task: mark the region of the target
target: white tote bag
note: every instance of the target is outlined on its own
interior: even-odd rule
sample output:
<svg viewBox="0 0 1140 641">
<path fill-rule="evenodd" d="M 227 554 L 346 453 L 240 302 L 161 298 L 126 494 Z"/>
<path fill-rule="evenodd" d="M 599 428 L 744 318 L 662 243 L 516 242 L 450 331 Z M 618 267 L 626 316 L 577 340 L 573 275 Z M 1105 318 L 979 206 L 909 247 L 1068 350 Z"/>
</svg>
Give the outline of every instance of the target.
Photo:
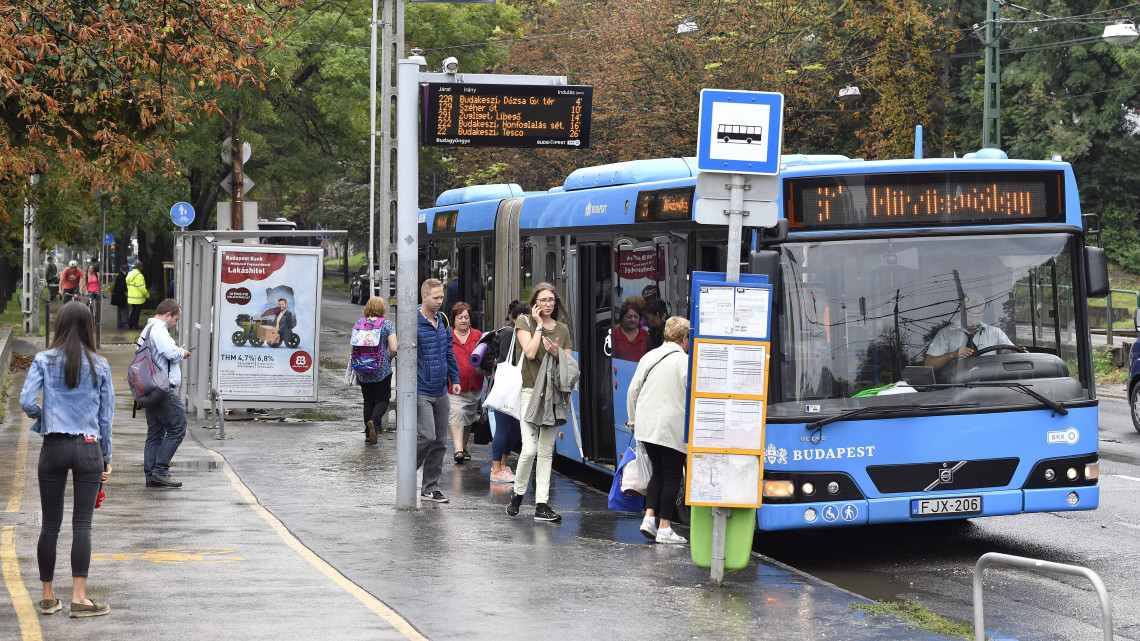
<svg viewBox="0 0 1140 641">
<path fill-rule="evenodd" d="M 622 491 L 632 493 L 638 496 L 645 496 L 652 474 L 652 467 L 642 443 L 638 441 L 634 447 L 635 455 L 634 461 L 626 463 L 623 469 L 621 487 Z"/>
<path fill-rule="evenodd" d="M 504 362 L 497 365 L 491 386 L 483 403 L 484 407 L 496 410 L 518 420 L 521 416 L 520 397 L 522 386 L 522 358 L 514 365 L 514 349 L 517 339 L 513 339 L 507 357 Z"/>
</svg>

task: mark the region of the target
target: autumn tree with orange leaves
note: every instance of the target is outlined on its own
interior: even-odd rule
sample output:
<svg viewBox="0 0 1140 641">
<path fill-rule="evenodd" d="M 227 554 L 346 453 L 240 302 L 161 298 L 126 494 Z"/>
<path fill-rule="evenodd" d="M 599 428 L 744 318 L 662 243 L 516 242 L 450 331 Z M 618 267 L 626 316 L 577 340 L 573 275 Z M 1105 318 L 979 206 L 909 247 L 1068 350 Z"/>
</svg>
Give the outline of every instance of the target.
<svg viewBox="0 0 1140 641">
<path fill-rule="evenodd" d="M 258 0 L 248 4 L 231 0 L 127 0 L 95 2 L 57 2 L 53 0 L 27 0 L 16 5 L 0 2 L 0 221 L 8 221 L 14 203 L 27 194 L 28 175 L 35 172 L 45 175 L 47 186 L 55 195 L 85 195 L 93 188 L 110 192 L 144 175 L 175 177 L 180 170 L 172 152 L 198 117 L 219 114 L 215 93 L 226 86 L 263 85 L 268 77 L 258 54 L 272 44 L 269 38 L 298 0 Z"/>
<path fill-rule="evenodd" d="M 457 150 L 455 184 L 487 179 L 491 167 L 496 181 L 517 182 L 530 189 L 556 186 L 575 167 L 645 158 L 695 155 L 700 89 L 705 88 L 776 91 L 785 94 L 784 153 L 840 153 L 869 158 L 896 156 L 913 148 L 914 124 L 930 125 L 940 116 L 932 111 L 942 90 L 940 54 L 952 40 L 942 12 L 916 0 L 802 0 L 795 2 L 699 0 L 565 0 L 555 3 L 538 0 L 518 0 L 530 36 L 511 44 L 511 60 L 498 72 L 566 75 L 571 83 L 594 85 L 592 137 L 590 150 Z M 858 104 L 840 104 L 836 92 L 848 83 L 859 84 L 865 97 Z M 695 32 L 677 33 L 680 22 L 695 23 Z"/>
</svg>

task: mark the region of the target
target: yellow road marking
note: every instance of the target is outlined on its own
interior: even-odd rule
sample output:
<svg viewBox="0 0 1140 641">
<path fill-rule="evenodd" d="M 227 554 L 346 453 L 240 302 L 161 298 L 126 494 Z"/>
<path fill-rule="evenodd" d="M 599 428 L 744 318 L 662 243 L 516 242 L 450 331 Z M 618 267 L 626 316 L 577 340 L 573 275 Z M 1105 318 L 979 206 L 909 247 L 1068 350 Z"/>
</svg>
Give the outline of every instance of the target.
<svg viewBox="0 0 1140 641">
<path fill-rule="evenodd" d="M 16 462 L 10 494 L 7 505 L 6 512 L 18 512 L 20 508 L 26 475 L 26 463 L 30 430 L 24 428 L 17 444 Z M 27 426 L 21 421 L 17 421 L 17 429 Z"/>
<path fill-rule="evenodd" d="M 234 472 L 221 454 L 212 450 L 207 450 L 218 462 L 220 467 L 230 479 L 232 485 L 251 508 L 269 524 L 284 542 L 311 565 L 378 615 L 407 639 L 414 641 L 427 641 L 427 639 L 406 620 L 381 601 L 354 583 L 305 546 L 271 513 L 258 503 L 257 499 Z"/>
<path fill-rule="evenodd" d="M 38 613 L 24 586 L 19 567 L 19 562 L 15 548 L 16 526 L 4 526 L 0 535 L 0 563 L 4 580 L 9 593 L 20 625 L 23 641 L 42 641 L 42 635 L 38 620 Z"/>
<path fill-rule="evenodd" d="M 234 550 L 227 548 L 182 548 L 178 549 L 157 549 L 139 553 L 102 553 L 92 554 L 92 562 L 117 561 L 138 560 L 156 563 L 178 564 L 193 563 L 220 563 L 236 561 L 246 561 L 243 557 L 233 555 Z"/>
</svg>

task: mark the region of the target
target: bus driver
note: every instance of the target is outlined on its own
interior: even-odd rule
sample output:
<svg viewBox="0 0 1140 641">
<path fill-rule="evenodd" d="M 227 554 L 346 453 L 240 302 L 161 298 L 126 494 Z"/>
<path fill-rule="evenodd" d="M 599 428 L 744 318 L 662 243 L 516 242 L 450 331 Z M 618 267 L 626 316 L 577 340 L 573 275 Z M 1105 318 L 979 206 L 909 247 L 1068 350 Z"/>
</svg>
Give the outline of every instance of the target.
<svg viewBox="0 0 1140 641">
<path fill-rule="evenodd" d="M 935 336 L 928 347 L 924 365 L 938 370 L 954 360 L 972 356 L 976 350 L 995 345 L 1013 345 L 1002 329 L 982 322 L 983 313 L 986 308 L 986 299 L 979 291 L 966 292 L 961 303 L 965 309 L 965 327 L 960 320 L 960 316 L 955 317 L 959 322 L 952 322 L 943 327 Z"/>
</svg>

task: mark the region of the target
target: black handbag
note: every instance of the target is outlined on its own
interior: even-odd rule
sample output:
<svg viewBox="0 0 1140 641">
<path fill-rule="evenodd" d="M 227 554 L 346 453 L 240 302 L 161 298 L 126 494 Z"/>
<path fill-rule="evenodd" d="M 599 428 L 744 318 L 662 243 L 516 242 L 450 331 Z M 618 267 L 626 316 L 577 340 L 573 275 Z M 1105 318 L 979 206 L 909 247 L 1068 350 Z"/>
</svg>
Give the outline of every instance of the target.
<svg viewBox="0 0 1140 641">
<path fill-rule="evenodd" d="M 489 423 L 488 411 L 483 410 L 481 406 L 479 416 L 473 424 L 471 433 L 474 444 L 479 445 L 486 445 L 491 443 L 493 437 Z"/>
</svg>

